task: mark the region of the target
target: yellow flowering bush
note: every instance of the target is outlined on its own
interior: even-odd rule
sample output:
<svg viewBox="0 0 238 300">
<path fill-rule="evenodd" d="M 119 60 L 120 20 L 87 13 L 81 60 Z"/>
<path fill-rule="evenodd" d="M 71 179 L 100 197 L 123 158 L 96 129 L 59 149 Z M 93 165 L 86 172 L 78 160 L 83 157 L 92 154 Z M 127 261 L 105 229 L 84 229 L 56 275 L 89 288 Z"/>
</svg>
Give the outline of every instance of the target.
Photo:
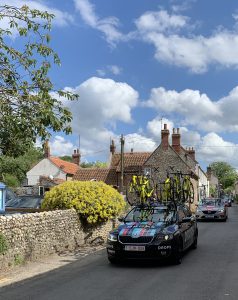
<svg viewBox="0 0 238 300">
<path fill-rule="evenodd" d="M 122 195 L 117 191 L 113 188 L 103 182 L 89 181 L 67 181 L 63 183 L 52 188 L 50 191 L 46 192 L 44 199 L 42 203 L 42 208 L 49 209 L 62 209 L 75 208 L 79 214 L 82 219 L 91 224 L 97 224 L 108 220 L 120 214 L 125 208 L 125 201 Z"/>
</svg>

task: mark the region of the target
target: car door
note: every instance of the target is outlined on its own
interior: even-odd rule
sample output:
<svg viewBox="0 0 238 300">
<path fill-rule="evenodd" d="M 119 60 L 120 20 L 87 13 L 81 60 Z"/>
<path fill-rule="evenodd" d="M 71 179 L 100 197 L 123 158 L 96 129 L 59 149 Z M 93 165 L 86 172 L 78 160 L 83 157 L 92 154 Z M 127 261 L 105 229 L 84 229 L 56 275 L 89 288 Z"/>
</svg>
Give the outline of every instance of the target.
<svg viewBox="0 0 238 300">
<path fill-rule="evenodd" d="M 193 241 L 194 243 L 194 238 L 196 227 L 196 221 L 194 216 L 192 216 L 192 214 L 188 207 L 184 206 L 183 209 L 185 216 L 186 220 L 189 220 L 186 223 L 186 230 L 184 234 L 185 234 L 185 248 L 187 248 L 192 245 Z"/>
<path fill-rule="evenodd" d="M 179 207 L 178 210 L 178 219 L 179 229 L 182 237 L 183 243 L 183 249 L 187 248 L 186 247 L 186 243 L 187 241 L 186 236 L 186 232 L 188 228 L 187 223 L 183 221 L 185 217 L 185 213 L 183 209 L 183 207 Z"/>
</svg>

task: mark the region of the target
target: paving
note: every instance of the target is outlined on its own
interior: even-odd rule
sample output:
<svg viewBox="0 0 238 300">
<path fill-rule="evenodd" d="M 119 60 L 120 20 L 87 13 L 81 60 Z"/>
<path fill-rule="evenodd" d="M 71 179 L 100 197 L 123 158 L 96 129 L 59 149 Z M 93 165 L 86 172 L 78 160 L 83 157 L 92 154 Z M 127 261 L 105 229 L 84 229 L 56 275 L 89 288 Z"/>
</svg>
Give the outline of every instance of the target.
<svg viewBox="0 0 238 300">
<path fill-rule="evenodd" d="M 28 262 L 24 264 L 4 272 L 0 276 L 0 287 L 2 287 L 20 281 L 48 272 L 66 265 L 75 261 L 79 261 L 88 255 L 105 248 L 106 247 L 101 245 L 99 246 L 85 246 L 81 247 L 73 252 L 69 252 L 67 251 L 59 254 L 55 254 L 45 257 L 40 260 L 32 262 Z"/>
</svg>

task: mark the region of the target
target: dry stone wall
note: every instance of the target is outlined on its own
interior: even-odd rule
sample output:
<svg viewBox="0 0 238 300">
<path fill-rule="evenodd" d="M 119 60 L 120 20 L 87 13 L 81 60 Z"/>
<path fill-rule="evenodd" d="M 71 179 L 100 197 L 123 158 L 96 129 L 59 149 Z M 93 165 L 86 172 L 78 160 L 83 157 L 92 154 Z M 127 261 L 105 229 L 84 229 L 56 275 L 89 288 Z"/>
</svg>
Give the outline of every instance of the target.
<svg viewBox="0 0 238 300">
<path fill-rule="evenodd" d="M 60 210 L 47 212 L 22 214 L 0 215 L 0 222 L 0 248 L 6 244 L 7 249 L 4 253 L 0 253 L 0 268 L 1 270 L 26 262 L 24 261 L 35 260 L 54 253 L 60 253 L 66 251 L 71 251 L 87 243 L 94 244 L 104 243 L 108 233 L 114 226 L 112 220 L 96 228 L 88 227 L 90 228 L 84 229 L 75 210 L 72 209 L 68 210 Z"/>
</svg>

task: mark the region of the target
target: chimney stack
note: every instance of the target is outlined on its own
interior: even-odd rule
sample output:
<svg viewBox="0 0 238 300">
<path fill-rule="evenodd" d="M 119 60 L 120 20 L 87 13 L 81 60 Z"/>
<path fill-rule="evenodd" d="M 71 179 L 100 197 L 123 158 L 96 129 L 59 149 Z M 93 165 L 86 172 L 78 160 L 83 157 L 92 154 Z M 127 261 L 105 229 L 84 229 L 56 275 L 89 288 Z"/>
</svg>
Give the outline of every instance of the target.
<svg viewBox="0 0 238 300">
<path fill-rule="evenodd" d="M 45 158 L 49 158 L 50 156 L 50 151 L 49 140 L 47 139 L 44 144 L 44 156 Z"/>
<path fill-rule="evenodd" d="M 193 147 L 192 148 L 188 147 L 190 148 L 187 150 L 188 155 L 195 161 L 195 151 Z"/>
<path fill-rule="evenodd" d="M 80 165 L 80 160 L 81 156 L 79 152 L 79 149 L 73 151 L 75 152 L 72 154 L 72 159 L 74 164 Z"/>
<path fill-rule="evenodd" d="M 210 166 L 208 166 L 207 169 L 207 175 L 209 181 L 211 179 L 212 171 Z"/>
<path fill-rule="evenodd" d="M 110 151 L 112 155 L 114 154 L 116 150 L 116 146 L 115 145 L 114 140 L 112 140 L 110 146 Z"/>
<path fill-rule="evenodd" d="M 161 130 L 161 139 L 162 149 L 164 150 L 168 150 L 169 144 L 169 130 L 167 128 L 167 124 L 164 124 L 164 128 L 165 129 Z"/>
<path fill-rule="evenodd" d="M 181 147 L 181 135 L 179 131 L 179 128 L 177 128 L 177 132 L 175 128 L 173 128 L 172 141 L 172 146 L 174 150 L 178 153 L 180 153 Z"/>
</svg>

